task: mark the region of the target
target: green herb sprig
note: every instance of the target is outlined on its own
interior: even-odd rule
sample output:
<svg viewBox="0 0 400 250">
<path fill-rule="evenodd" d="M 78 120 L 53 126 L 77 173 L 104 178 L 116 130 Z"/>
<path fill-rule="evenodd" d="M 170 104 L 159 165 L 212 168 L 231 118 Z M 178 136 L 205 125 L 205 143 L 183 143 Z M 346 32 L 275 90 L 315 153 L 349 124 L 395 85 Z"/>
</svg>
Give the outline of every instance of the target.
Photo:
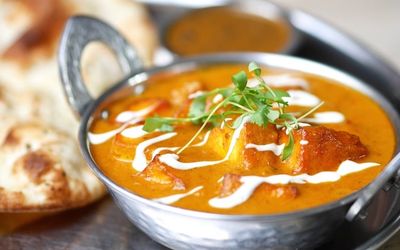
<svg viewBox="0 0 400 250">
<path fill-rule="evenodd" d="M 271 88 L 264 80 L 261 76 L 261 69 L 255 62 L 251 62 L 248 66 L 248 70 L 252 73 L 258 83 L 257 86 L 251 87 L 247 86 L 248 82 L 247 74 L 243 71 L 238 72 L 232 76 L 233 87 L 218 88 L 211 91 L 202 93 L 193 99 L 189 109 L 188 116 L 183 118 L 167 117 L 151 117 L 146 119 L 143 130 L 150 132 L 157 130 L 166 132 L 173 131 L 174 125 L 182 123 L 191 123 L 201 125 L 199 129 L 195 134 L 177 153 L 182 153 L 186 148 L 190 146 L 208 124 L 216 127 L 229 117 L 235 118 L 232 127 L 238 128 L 245 118 L 250 122 L 265 127 L 269 124 L 273 124 L 280 128 L 284 129 L 288 135 L 289 139 L 284 148 L 282 155 L 282 160 L 288 159 L 293 152 L 294 144 L 294 139 L 293 130 L 298 129 L 300 120 L 309 115 L 323 105 L 322 102 L 308 111 L 298 118 L 291 114 L 284 111 L 288 104 L 284 97 L 291 97 L 286 91 Z M 217 95 L 223 96 L 222 101 L 213 104 L 207 108 L 210 99 Z"/>
</svg>

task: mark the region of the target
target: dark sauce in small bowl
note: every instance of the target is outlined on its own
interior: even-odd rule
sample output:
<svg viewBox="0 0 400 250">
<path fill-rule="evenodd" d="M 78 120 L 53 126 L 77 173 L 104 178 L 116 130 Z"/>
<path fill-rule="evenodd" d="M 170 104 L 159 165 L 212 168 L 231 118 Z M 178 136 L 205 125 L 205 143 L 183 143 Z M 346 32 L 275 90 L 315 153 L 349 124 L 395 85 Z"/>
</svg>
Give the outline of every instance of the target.
<svg viewBox="0 0 400 250">
<path fill-rule="evenodd" d="M 270 16 L 266 13 L 254 14 L 248 11 L 244 11 L 236 7 L 227 6 L 225 7 L 219 7 L 203 9 L 190 12 L 173 22 L 166 30 L 164 37 L 164 42 L 167 49 L 180 56 L 185 56 L 220 52 L 253 51 L 278 53 L 286 50 L 293 37 L 292 35 L 293 31 L 288 22 L 278 17 Z"/>
</svg>

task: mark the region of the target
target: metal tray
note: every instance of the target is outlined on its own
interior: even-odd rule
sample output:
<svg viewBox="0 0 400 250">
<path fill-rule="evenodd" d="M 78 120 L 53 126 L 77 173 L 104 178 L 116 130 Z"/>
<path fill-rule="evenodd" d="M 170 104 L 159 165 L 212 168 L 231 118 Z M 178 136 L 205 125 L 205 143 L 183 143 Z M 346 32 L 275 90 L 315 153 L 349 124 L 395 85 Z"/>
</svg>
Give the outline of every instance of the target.
<svg viewBox="0 0 400 250">
<path fill-rule="evenodd" d="M 156 243 L 130 223 L 108 197 L 97 203 L 87 207 L 44 218 L 37 222 L 24 227 L 12 234 L 0 238 L 0 249 L 148 249 L 153 250 L 166 248 Z M 400 109 L 400 76 L 393 68 L 367 48 L 347 35 L 321 20 L 302 11 L 292 10 L 289 13 L 290 20 L 303 37 L 301 44 L 295 55 L 324 63 L 346 71 L 365 81 L 384 94 L 391 92 L 398 98 L 388 100 Z M 397 183 L 393 183 L 380 192 L 373 200 L 362 218 L 350 223 L 344 223 L 330 241 L 319 249 L 376 249 L 391 237 L 400 228 L 400 192 Z M 160 27 L 168 19 L 168 15 L 174 15 L 188 10 L 174 6 L 150 6 L 154 18 Z"/>
</svg>

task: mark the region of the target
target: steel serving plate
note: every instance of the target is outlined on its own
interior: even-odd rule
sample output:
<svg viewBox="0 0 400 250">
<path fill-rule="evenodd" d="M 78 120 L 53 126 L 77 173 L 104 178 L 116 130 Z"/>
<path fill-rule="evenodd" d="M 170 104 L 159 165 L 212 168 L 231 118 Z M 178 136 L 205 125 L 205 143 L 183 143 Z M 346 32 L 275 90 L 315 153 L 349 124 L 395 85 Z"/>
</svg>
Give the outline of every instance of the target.
<svg viewBox="0 0 400 250">
<path fill-rule="evenodd" d="M 68 99 L 71 105 L 81 117 L 81 125 L 79 135 L 81 149 L 87 162 L 96 174 L 108 188 L 117 204 L 134 224 L 153 239 L 166 246 L 177 249 L 274 249 L 313 248 L 327 241 L 343 221 L 349 207 L 358 196 L 360 191 L 334 202 L 314 208 L 294 212 L 275 215 L 224 215 L 192 211 L 157 203 L 139 196 L 119 186 L 102 173 L 91 156 L 88 145 L 87 136 L 88 129 L 94 116 L 99 114 L 108 102 L 122 96 L 134 93 L 139 94 L 144 90 L 146 81 L 151 75 L 167 71 L 181 72 L 204 65 L 224 63 L 238 63 L 245 64 L 253 60 L 264 66 L 275 67 L 306 72 L 337 80 L 368 95 L 377 101 L 389 114 L 396 129 L 397 139 L 400 132 L 400 121 L 399 114 L 389 101 L 367 84 L 345 73 L 325 65 L 311 61 L 288 56 L 260 53 L 237 53 L 209 55 L 179 59 L 166 66 L 143 70 L 136 53 L 118 33 L 103 22 L 87 17 L 74 17 L 68 21 L 64 35 L 61 42 L 59 58 L 61 76 Z M 82 51 L 87 44 L 95 40 L 104 42 L 114 50 L 127 77 L 94 101 L 88 93 L 80 75 L 80 56 Z"/>
</svg>

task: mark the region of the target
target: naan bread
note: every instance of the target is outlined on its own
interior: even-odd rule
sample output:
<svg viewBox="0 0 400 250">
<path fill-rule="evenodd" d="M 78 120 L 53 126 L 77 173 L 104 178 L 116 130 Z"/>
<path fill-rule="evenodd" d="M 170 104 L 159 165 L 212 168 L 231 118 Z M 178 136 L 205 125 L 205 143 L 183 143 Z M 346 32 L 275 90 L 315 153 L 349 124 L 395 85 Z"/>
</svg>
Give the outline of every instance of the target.
<svg viewBox="0 0 400 250">
<path fill-rule="evenodd" d="M 143 6 L 130 0 L 0 0 L 0 81 L 0 154 L 0 212 L 58 210 L 85 205 L 97 199 L 105 194 L 105 189 L 101 183 L 91 172 L 82 158 L 76 140 L 78 123 L 67 103 L 61 86 L 57 64 L 57 45 L 65 22 L 69 16 L 77 14 L 91 15 L 109 23 L 122 33 L 130 43 L 134 45 L 146 65 L 151 63 L 157 43 L 156 32 Z M 92 44 L 84 52 L 82 63 L 82 74 L 91 92 L 96 96 L 123 76 L 113 55 L 103 44 Z"/>
<path fill-rule="evenodd" d="M 0 211 L 7 211 L 58 210 L 84 205 L 101 197 L 104 193 L 104 187 L 100 185 L 98 180 L 91 172 L 81 157 L 78 148 L 74 139 L 69 136 L 43 124 L 32 122 L 25 122 L 23 123 L 15 123 L 8 129 L 0 149 L 0 160 L 2 163 L 0 170 Z"/>
</svg>

